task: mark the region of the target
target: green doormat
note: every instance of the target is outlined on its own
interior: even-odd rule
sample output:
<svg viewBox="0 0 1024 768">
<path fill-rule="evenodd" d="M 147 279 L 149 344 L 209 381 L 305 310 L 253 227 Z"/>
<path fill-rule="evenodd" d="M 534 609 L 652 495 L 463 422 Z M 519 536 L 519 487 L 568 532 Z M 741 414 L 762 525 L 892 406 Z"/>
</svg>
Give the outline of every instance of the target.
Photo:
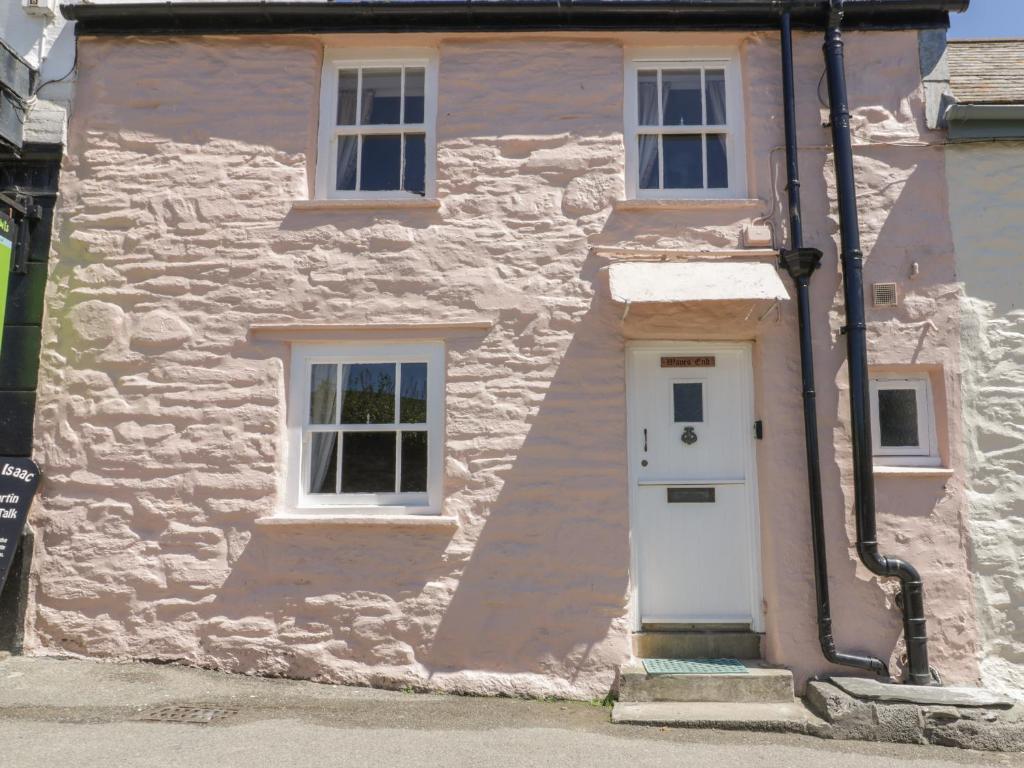
<svg viewBox="0 0 1024 768">
<path fill-rule="evenodd" d="M 720 659 L 687 659 L 683 660 L 669 659 L 643 659 L 643 664 L 647 673 L 651 675 L 684 675 L 707 674 L 748 674 L 747 667 L 737 659 L 722 658 Z"/>
</svg>

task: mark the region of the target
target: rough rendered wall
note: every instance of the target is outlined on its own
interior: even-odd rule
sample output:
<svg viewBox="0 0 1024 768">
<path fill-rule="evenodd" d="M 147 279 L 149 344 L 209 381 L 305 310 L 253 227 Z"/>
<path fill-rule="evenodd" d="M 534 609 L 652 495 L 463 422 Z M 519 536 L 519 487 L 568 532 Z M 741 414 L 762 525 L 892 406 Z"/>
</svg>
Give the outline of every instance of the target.
<svg viewBox="0 0 1024 768">
<path fill-rule="evenodd" d="M 35 652 L 174 659 L 243 672 L 468 691 L 595 696 L 607 691 L 629 650 L 629 563 L 623 346 L 629 338 L 755 340 L 756 405 L 767 431 L 757 447 L 768 659 L 793 667 L 799 682 L 822 670 L 814 624 L 794 306 L 761 316 L 746 307 L 680 307 L 658 314 L 636 306 L 624 326 L 600 273 L 613 248 L 736 249 L 745 224 L 771 207 L 769 156 L 782 140 L 775 37 L 757 35 L 745 41 L 751 203 L 638 209 L 613 205 L 624 193 L 622 122 L 623 43 L 735 43 L 726 37 L 576 35 L 428 40 L 439 47 L 438 209 L 319 209 L 292 206 L 309 193 L 322 41 L 310 38 L 84 40 L 55 264 L 49 287 L 36 448 L 47 479 L 32 522 L 39 530 L 30 639 Z M 393 323 L 484 318 L 495 321 L 493 330 L 447 340 L 445 511 L 461 521 L 457 533 L 383 527 L 254 525 L 282 504 L 287 343 L 253 340 L 254 323 Z M 808 240 L 827 252 L 814 286 L 819 397 L 836 626 L 842 645 L 897 658 L 900 624 L 891 593 L 856 563 L 844 510 L 851 500 L 841 337 L 828 156 L 815 89 L 821 66 L 819 39 L 803 37 L 798 62 Z M 954 394 L 959 334 L 945 202 L 925 193 L 943 186 L 942 152 L 879 145 L 860 156 L 869 277 L 903 273 L 913 255 L 927 262 L 902 309 L 871 316 L 876 362 L 940 364 Z M 950 680 L 976 680 L 973 615 L 960 510 L 962 480 L 880 481 L 880 527 L 884 550 L 907 555 L 928 579 L 934 662 Z M 921 140 L 923 116 L 914 33 L 851 35 L 851 86 L 860 140 Z M 330 44 L 380 44 L 367 36 Z"/>
<path fill-rule="evenodd" d="M 967 490 L 975 579 L 982 642 L 980 662 L 983 684 L 1019 697 L 1024 696 L 1024 460 L 1024 251 L 1024 143 L 984 143 L 953 146 L 947 152 L 947 171 L 958 274 L 965 287 L 961 302 L 963 345 L 963 391 L 968 475 Z"/>
</svg>

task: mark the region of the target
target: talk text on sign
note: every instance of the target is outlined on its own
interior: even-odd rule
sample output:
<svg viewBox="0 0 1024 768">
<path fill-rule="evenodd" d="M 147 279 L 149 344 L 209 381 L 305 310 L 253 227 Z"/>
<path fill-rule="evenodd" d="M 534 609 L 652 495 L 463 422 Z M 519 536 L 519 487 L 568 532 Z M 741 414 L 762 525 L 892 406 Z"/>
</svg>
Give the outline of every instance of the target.
<svg viewBox="0 0 1024 768">
<path fill-rule="evenodd" d="M 692 368 L 715 367 L 716 359 L 714 356 L 679 356 L 675 357 L 661 357 L 661 368 Z"/>
</svg>

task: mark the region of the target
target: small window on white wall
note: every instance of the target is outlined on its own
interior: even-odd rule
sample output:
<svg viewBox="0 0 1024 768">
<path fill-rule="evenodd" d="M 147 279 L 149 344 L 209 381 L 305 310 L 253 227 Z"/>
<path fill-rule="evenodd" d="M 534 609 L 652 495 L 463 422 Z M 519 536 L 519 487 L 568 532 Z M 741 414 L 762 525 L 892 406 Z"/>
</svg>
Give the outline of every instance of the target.
<svg viewBox="0 0 1024 768">
<path fill-rule="evenodd" d="M 435 161 L 436 81 L 435 59 L 431 51 L 368 52 L 363 55 L 327 50 L 325 54 L 321 93 L 317 172 L 317 196 L 323 198 L 390 199 L 433 195 Z"/>
<path fill-rule="evenodd" d="M 440 513 L 442 421 L 443 417 L 443 345 L 437 342 L 414 345 L 386 344 L 375 346 L 349 345 L 296 345 L 293 350 L 289 412 L 290 443 L 289 494 L 295 507 L 305 510 L 325 509 L 333 512 Z"/>
<path fill-rule="evenodd" d="M 738 198 L 746 194 L 743 106 L 739 62 L 735 51 L 627 51 L 625 115 L 627 158 L 627 187 L 631 197 L 662 199 L 712 198 Z"/>
<path fill-rule="evenodd" d="M 937 466 L 940 462 L 937 446 L 933 398 L 928 375 L 908 376 L 880 376 L 872 378 L 870 385 L 870 400 L 873 453 L 882 463 L 894 464 Z"/>
</svg>

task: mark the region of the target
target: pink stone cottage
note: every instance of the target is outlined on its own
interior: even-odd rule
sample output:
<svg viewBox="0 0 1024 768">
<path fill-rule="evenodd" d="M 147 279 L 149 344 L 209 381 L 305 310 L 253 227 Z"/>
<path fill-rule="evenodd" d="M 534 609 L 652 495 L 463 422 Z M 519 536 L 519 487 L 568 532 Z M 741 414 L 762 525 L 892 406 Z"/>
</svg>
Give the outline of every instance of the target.
<svg viewBox="0 0 1024 768">
<path fill-rule="evenodd" d="M 176 661 L 233 672 L 489 694 L 603 697 L 635 656 L 753 657 L 792 670 L 799 691 L 811 675 L 852 670 L 824 658 L 819 634 L 863 668 L 922 683 L 932 666 L 945 682 L 978 682 L 978 634 L 968 557 L 960 409 L 960 325 L 941 133 L 935 129 L 926 42 L 965 1 L 793 1 L 794 123 L 803 217 L 791 220 L 778 2 L 461 3 L 365 2 L 187 5 L 69 5 L 63 13 L 77 21 L 78 69 L 47 287 L 33 453 L 46 477 L 30 519 L 36 540 L 24 632 L 27 652 Z M 823 550 L 827 565 L 832 629 L 818 623 L 812 520 L 815 466 L 819 467 Z"/>
</svg>

